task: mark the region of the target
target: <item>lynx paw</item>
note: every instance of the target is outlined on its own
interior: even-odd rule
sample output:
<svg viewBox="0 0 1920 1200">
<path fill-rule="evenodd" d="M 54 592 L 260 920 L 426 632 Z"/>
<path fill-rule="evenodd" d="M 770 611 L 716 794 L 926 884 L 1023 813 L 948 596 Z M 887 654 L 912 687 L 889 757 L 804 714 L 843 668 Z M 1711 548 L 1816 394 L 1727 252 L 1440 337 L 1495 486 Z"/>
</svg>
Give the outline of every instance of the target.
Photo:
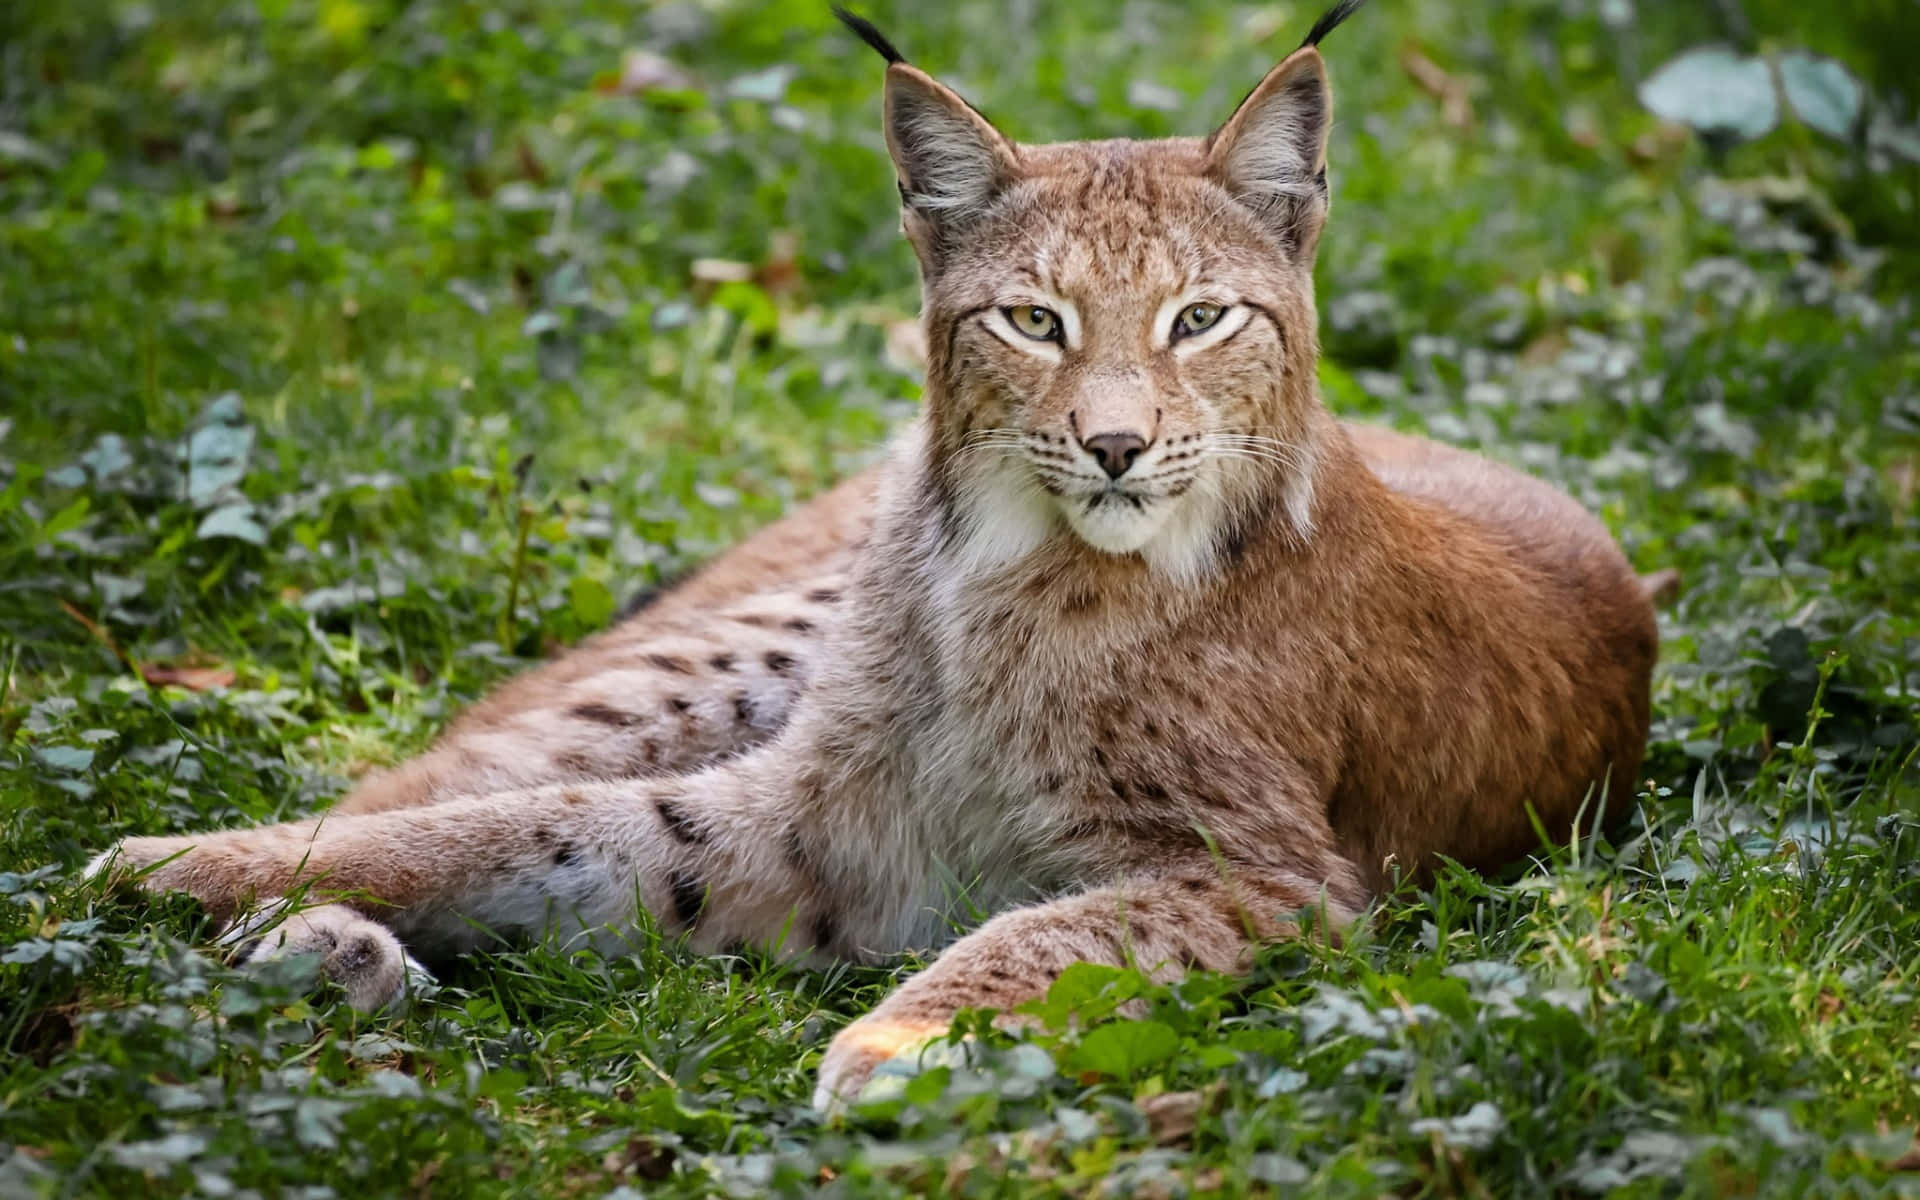
<svg viewBox="0 0 1920 1200">
<path fill-rule="evenodd" d="M 152 893 L 187 892 L 217 915 L 225 917 L 246 907 L 254 899 L 283 892 L 292 881 L 293 873 L 281 869 L 270 847 L 246 836 L 253 831 L 228 831 L 187 836 L 128 838 L 90 862 L 85 873 L 87 878 L 134 879 L 140 889 Z"/>
<path fill-rule="evenodd" d="M 341 904 L 325 904 L 288 912 L 286 901 L 278 901 L 238 921 L 219 938 L 223 946 L 238 947 L 237 963 L 245 966 L 301 953 L 319 957 L 324 974 L 343 988 L 349 1005 L 357 1011 L 371 1012 L 402 1007 L 410 994 L 420 994 L 433 985 L 432 975 L 407 953 L 391 931 Z"/>
<path fill-rule="evenodd" d="M 919 1047 L 947 1032 L 948 1024 L 938 1021 L 893 1019 L 871 1015 L 851 1023 L 835 1037 L 822 1061 L 813 1102 L 815 1108 L 825 1112 L 835 1111 L 856 1100 L 881 1064 L 901 1053 Z"/>
</svg>

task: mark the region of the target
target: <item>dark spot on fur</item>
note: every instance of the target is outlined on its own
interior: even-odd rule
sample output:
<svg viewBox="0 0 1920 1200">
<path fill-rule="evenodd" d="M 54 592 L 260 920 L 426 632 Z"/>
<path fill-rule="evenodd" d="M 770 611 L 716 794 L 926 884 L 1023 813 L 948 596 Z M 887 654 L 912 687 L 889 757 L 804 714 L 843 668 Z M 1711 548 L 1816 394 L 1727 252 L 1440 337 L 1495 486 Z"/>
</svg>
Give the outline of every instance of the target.
<svg viewBox="0 0 1920 1200">
<path fill-rule="evenodd" d="M 1208 884 L 1203 880 L 1192 878 L 1187 878 L 1180 881 L 1180 888 L 1189 894 L 1203 894 L 1209 890 Z"/>
<path fill-rule="evenodd" d="M 590 775 L 598 773 L 601 764 L 592 756 L 581 751 L 564 751 L 553 756 L 553 763 L 566 773 L 581 775 Z"/>
<path fill-rule="evenodd" d="M 692 708 L 692 702 L 682 696 L 672 696 L 667 699 L 666 703 L 675 713 L 684 714 Z"/>
<path fill-rule="evenodd" d="M 679 804 L 670 799 L 656 800 L 656 810 L 664 826 L 672 837 L 684 844 L 706 844 L 709 840 L 707 832 L 694 824 Z"/>
<path fill-rule="evenodd" d="M 782 627 L 789 631 L 802 634 L 812 633 L 816 627 L 814 623 L 808 619 L 795 617 L 782 622 Z"/>
<path fill-rule="evenodd" d="M 804 880 L 812 881 L 818 878 L 818 871 L 807 849 L 800 831 L 794 827 L 789 827 L 782 839 L 782 851 L 789 867 Z"/>
<path fill-rule="evenodd" d="M 710 666 L 721 672 L 728 672 L 732 670 L 736 661 L 735 656 L 730 653 L 723 652 L 713 655 L 708 661 Z"/>
<path fill-rule="evenodd" d="M 1040 782 L 1040 789 L 1046 792 L 1057 792 L 1064 786 L 1066 781 L 1063 772 L 1053 771 L 1043 776 Z"/>
<path fill-rule="evenodd" d="M 1142 732 L 1145 737 L 1152 738 L 1156 738 L 1160 735 L 1160 730 L 1156 722 L 1150 717 L 1143 719 Z"/>
<path fill-rule="evenodd" d="M 649 767 L 657 765 L 659 758 L 660 748 L 657 742 L 652 739 L 646 739 L 642 744 L 640 754 L 642 764 Z"/>
<path fill-rule="evenodd" d="M 807 599 L 815 603 L 832 604 L 839 602 L 843 596 L 840 590 L 831 588 L 821 588 L 810 591 L 807 595 Z"/>
<path fill-rule="evenodd" d="M 691 930 L 701 914 L 706 902 L 706 885 L 690 871 L 680 870 L 673 873 L 670 882 L 671 894 L 676 918 L 682 930 Z"/>
<path fill-rule="evenodd" d="M 1151 781 L 1137 782 L 1133 786 L 1148 800 L 1164 802 L 1169 799 L 1169 794 L 1166 788 L 1157 782 Z"/>
<path fill-rule="evenodd" d="M 1221 556 L 1227 566 L 1232 567 L 1238 566 L 1244 559 L 1249 548 L 1251 531 L 1247 520 L 1234 520 L 1228 523 L 1225 533 L 1219 542 Z"/>
<path fill-rule="evenodd" d="M 684 657 L 657 653 L 648 655 L 646 659 L 647 663 L 660 670 L 679 675 L 690 675 L 694 673 L 692 664 Z"/>
<path fill-rule="evenodd" d="M 577 847 L 570 844 L 563 844 L 554 851 L 552 858 L 553 865 L 557 867 L 569 867 L 574 865 L 579 861 L 580 855 Z"/>
<path fill-rule="evenodd" d="M 835 953 L 838 935 L 837 919 L 829 912 L 823 911 L 815 915 L 812 924 L 813 947 L 825 953 Z"/>
<path fill-rule="evenodd" d="M 1128 791 L 1124 782 L 1117 778 L 1110 778 L 1109 783 L 1110 790 L 1115 798 L 1124 801 L 1128 796 Z"/>
<path fill-rule="evenodd" d="M 615 727 L 624 727 L 634 720 L 633 715 L 599 702 L 586 702 L 573 707 L 568 711 L 572 717 L 582 720 Z"/>
<path fill-rule="evenodd" d="M 569 790 L 562 793 L 562 797 L 563 803 L 569 806 L 577 806 L 586 803 L 586 798 L 576 791 Z"/>
<path fill-rule="evenodd" d="M 733 694 L 732 704 L 736 720 L 742 724 L 751 724 L 754 716 L 754 707 L 751 699 L 746 692 Z"/>
<path fill-rule="evenodd" d="M 755 628 L 771 628 L 775 623 L 776 619 L 767 615 L 756 613 L 745 613 L 732 618 L 737 622 Z"/>
<path fill-rule="evenodd" d="M 766 652 L 763 660 L 768 669 L 774 673 L 784 675 L 794 666 L 795 660 L 792 655 L 782 651 L 775 650 Z"/>
<path fill-rule="evenodd" d="M 543 827 L 537 827 L 532 831 L 531 836 L 535 844 L 542 847 L 552 844 L 554 836 L 550 830 Z"/>
<path fill-rule="evenodd" d="M 1109 764 L 1108 756 L 1105 750 L 1102 746 L 1095 744 L 1092 748 L 1093 756 L 1098 767 L 1105 771 Z"/>
</svg>

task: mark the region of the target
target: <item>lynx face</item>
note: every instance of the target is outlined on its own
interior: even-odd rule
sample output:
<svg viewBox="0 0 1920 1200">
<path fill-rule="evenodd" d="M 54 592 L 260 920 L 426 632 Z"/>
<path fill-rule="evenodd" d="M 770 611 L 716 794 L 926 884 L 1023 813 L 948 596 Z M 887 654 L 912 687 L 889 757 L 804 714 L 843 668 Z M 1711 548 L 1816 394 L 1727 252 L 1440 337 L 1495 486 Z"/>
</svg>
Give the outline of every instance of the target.
<svg viewBox="0 0 1920 1200">
<path fill-rule="evenodd" d="M 937 473 L 976 558 L 1006 562 L 1066 529 L 1099 552 L 1136 556 L 1176 579 L 1205 575 L 1247 505 L 1279 502 L 1301 539 L 1311 533 L 1314 447 L 1308 434 L 1315 354 L 1312 254 L 1325 213 L 1324 148 L 1329 99 L 1318 54 L 1308 47 L 1278 66 L 1210 138 L 1015 146 L 944 86 L 904 63 L 889 67 L 887 98 L 889 140 L 901 178 L 905 227 L 922 263 L 930 351 L 928 403 Z"/>
</svg>

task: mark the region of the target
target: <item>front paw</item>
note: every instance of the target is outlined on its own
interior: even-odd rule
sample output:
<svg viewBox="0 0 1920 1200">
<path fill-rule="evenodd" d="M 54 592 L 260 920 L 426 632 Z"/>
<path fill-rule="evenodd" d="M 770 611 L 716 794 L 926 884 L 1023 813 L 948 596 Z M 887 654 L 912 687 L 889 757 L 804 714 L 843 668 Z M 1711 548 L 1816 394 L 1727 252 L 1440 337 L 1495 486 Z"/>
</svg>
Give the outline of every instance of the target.
<svg viewBox="0 0 1920 1200">
<path fill-rule="evenodd" d="M 822 1112 L 835 1112 L 858 1099 L 880 1066 L 906 1051 L 919 1049 L 948 1031 L 946 1021 L 889 1018 L 876 1013 L 851 1023 L 835 1037 L 821 1063 L 813 1105 Z"/>
<path fill-rule="evenodd" d="M 318 957 L 323 973 L 342 988 L 350 1007 L 361 1012 L 400 1011 L 410 996 L 432 991 L 433 976 L 406 952 L 391 931 L 342 904 L 322 904 L 290 911 L 286 901 L 277 901 L 236 922 L 220 939 L 220 944 L 237 948 L 236 961 L 246 967 L 298 954 Z"/>
<path fill-rule="evenodd" d="M 234 844 L 230 833 L 172 837 L 140 837 L 126 839 L 112 849 L 93 858 L 84 872 L 88 879 L 126 880 L 149 893 L 188 892 L 218 916 L 228 916 L 270 889 L 262 887 L 260 865 Z"/>
<path fill-rule="evenodd" d="M 110 849 L 95 856 L 84 869 L 83 877 L 89 880 L 105 880 L 109 882 L 133 881 L 146 890 L 157 892 L 170 890 L 153 882 L 152 869 L 158 864 L 190 851 L 197 842 L 191 838 L 137 837 L 123 840 Z"/>
</svg>

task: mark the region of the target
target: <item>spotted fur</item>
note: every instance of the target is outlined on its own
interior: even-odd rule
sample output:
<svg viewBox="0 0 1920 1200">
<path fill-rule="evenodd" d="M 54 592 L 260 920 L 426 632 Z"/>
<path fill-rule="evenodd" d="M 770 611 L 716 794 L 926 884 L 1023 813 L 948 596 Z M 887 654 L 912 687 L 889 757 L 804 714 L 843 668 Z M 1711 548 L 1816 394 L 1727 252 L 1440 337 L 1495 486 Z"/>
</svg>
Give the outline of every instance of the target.
<svg viewBox="0 0 1920 1200">
<path fill-rule="evenodd" d="M 960 1007 L 1015 1008 L 1075 961 L 1130 962 L 1158 976 L 1243 968 L 1254 946 L 1314 926 L 1336 937 L 1382 888 L 1447 858 L 1491 867 L 1588 822 L 1626 811 L 1643 750 L 1656 629 L 1644 589 L 1600 523 L 1545 484 L 1467 453 L 1330 417 L 1317 396 L 1312 258 L 1325 217 L 1326 75 L 1311 43 L 1279 64 L 1211 138 L 1018 146 L 884 40 L 889 143 L 901 176 L 904 227 L 922 265 L 928 355 L 925 409 L 879 468 L 802 507 L 585 646 L 499 689 L 417 760 L 363 786 L 321 818 L 258 829 L 124 842 L 112 861 L 233 916 L 303 884 L 348 906 L 301 936 L 353 946 L 353 962 L 397 944 L 340 922 L 366 919 L 434 954 L 549 931 L 612 942 L 644 912 L 705 950 L 760 944 L 802 961 L 863 960 L 949 943 L 937 961 L 836 1038 L 821 1067 L 822 1102 L 855 1093 L 878 1061 L 944 1028 Z M 1197 302 L 1211 324 L 1176 325 Z M 957 937 L 972 911 L 992 919 Z"/>
</svg>

